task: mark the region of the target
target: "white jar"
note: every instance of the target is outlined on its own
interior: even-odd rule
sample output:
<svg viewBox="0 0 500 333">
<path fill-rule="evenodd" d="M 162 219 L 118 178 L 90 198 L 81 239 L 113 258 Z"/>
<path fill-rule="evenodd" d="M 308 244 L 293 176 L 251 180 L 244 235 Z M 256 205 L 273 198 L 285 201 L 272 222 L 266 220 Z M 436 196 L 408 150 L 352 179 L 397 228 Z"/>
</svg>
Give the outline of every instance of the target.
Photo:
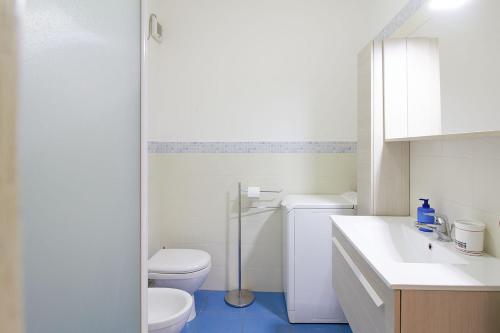
<svg viewBox="0 0 500 333">
<path fill-rule="evenodd" d="M 461 251 L 467 254 L 474 255 L 481 255 L 484 250 L 484 231 L 486 227 L 484 223 L 468 220 L 456 220 L 454 224 L 455 230 L 455 235 L 454 239 L 456 248 Z"/>
</svg>

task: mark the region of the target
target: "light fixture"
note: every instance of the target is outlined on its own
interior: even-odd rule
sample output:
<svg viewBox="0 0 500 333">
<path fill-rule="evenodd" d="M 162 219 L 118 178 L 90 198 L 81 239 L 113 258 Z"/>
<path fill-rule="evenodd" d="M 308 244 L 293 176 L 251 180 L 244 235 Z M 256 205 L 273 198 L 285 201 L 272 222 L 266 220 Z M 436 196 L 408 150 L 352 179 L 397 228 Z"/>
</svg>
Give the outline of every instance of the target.
<svg viewBox="0 0 500 333">
<path fill-rule="evenodd" d="M 429 8 L 432 10 L 451 10 L 456 9 L 464 5 L 469 0 L 430 0 L 429 4 Z"/>
</svg>

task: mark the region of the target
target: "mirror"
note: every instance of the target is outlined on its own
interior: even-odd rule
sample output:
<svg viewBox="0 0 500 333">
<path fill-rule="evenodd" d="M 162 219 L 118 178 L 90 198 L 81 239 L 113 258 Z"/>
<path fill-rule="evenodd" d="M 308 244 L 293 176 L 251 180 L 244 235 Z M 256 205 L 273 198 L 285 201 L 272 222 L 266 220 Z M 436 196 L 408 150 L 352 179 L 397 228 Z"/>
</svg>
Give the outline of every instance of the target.
<svg viewBox="0 0 500 333">
<path fill-rule="evenodd" d="M 500 134 L 500 21 L 497 16 L 500 11 L 500 0 L 429 0 L 392 35 L 384 41 L 384 72 L 385 132 L 386 140 L 396 140 L 429 136 L 484 132 Z"/>
</svg>

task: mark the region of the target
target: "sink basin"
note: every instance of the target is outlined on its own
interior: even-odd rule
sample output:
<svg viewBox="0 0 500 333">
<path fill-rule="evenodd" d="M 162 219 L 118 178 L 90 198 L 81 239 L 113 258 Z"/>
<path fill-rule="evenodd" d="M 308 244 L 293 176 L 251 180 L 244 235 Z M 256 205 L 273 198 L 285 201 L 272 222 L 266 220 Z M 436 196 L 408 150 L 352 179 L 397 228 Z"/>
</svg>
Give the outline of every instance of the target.
<svg viewBox="0 0 500 333">
<path fill-rule="evenodd" d="M 468 264 L 463 255 L 458 253 L 452 248 L 446 247 L 447 243 L 440 242 L 432 238 L 432 234 L 423 233 L 416 228 L 410 225 L 401 223 L 397 224 L 388 224 L 382 228 L 369 224 L 365 227 L 371 229 L 370 235 L 378 234 L 376 235 L 387 244 L 387 255 L 395 261 L 406 263 L 429 263 L 452 264 Z"/>
<path fill-rule="evenodd" d="M 388 287 L 395 289 L 454 290 L 471 290 L 500 291 L 500 259 L 487 255 L 474 257 L 463 254 L 455 249 L 453 242 L 446 242 L 438 241 L 435 233 L 425 233 L 418 230 L 415 226 L 415 218 L 407 217 L 342 216 L 331 216 L 333 223 L 333 242 L 349 244 L 369 265 Z"/>
</svg>

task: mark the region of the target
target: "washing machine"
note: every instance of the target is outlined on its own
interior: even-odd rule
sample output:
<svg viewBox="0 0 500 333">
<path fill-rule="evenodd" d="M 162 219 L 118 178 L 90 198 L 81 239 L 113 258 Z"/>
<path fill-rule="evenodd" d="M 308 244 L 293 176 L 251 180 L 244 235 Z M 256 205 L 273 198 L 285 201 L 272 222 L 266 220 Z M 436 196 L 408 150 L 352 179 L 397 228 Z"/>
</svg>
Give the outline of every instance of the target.
<svg viewBox="0 0 500 333">
<path fill-rule="evenodd" d="M 350 192 L 340 195 L 290 195 L 284 198 L 281 204 L 283 220 L 283 284 L 288 318 L 291 323 L 343 323 L 347 322 L 332 285 L 332 275 L 335 269 L 332 263 L 332 226 L 331 215 L 356 215 L 357 202 L 355 193 Z"/>
</svg>

